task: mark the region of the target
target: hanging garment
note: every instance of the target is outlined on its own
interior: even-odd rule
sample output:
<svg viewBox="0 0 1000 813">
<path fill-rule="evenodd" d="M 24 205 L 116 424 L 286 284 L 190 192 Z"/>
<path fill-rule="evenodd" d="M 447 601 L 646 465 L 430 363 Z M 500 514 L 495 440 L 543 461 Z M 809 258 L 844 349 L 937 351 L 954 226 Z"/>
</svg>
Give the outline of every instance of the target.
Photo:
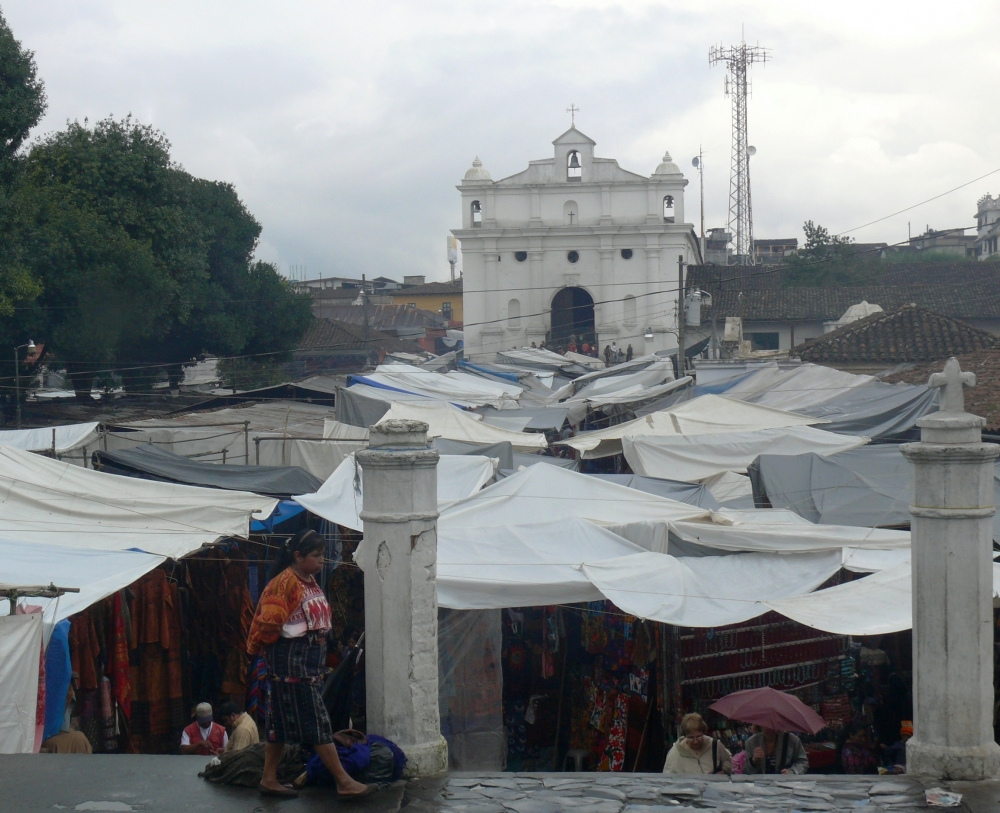
<svg viewBox="0 0 1000 813">
<path fill-rule="evenodd" d="M 131 714 L 131 675 L 129 645 L 124 609 L 127 606 L 123 595 L 124 591 L 120 591 L 112 598 L 112 622 L 113 630 L 109 650 L 108 672 L 110 676 L 111 694 L 128 719 Z"/>
<path fill-rule="evenodd" d="M 99 656 L 100 649 L 97 635 L 92 618 L 89 612 L 85 611 L 71 617 L 71 627 L 69 635 L 69 641 L 72 671 L 77 677 L 77 684 L 79 689 L 85 691 L 96 690 L 98 686 L 98 673 L 96 664 Z"/>
<path fill-rule="evenodd" d="M 59 734 L 65 718 L 68 694 L 72 675 L 72 668 L 69 645 L 69 635 L 72 621 L 64 619 L 55 625 L 46 652 L 46 664 L 45 727 L 43 736 L 46 740 Z"/>
</svg>

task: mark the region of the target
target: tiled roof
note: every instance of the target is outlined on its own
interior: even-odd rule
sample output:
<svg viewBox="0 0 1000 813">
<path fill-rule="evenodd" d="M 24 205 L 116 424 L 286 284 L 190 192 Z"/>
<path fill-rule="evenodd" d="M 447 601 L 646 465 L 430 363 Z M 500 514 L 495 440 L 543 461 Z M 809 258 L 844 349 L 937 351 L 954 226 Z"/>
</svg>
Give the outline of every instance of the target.
<svg viewBox="0 0 1000 813">
<path fill-rule="evenodd" d="M 448 321 L 436 313 L 402 304 L 381 305 L 369 305 L 368 312 L 369 324 L 374 328 L 385 331 L 409 328 L 435 328 L 444 327 Z M 313 311 L 328 319 L 339 320 L 354 325 L 364 325 L 364 308 L 356 306 L 318 304 Z"/>
<path fill-rule="evenodd" d="M 345 322 L 333 319 L 316 318 L 300 342 L 296 352 L 322 352 L 332 354 L 339 352 L 347 353 L 364 352 L 364 328 Z M 370 328 L 370 340 L 374 349 L 383 349 L 389 352 L 419 352 L 420 348 L 416 343 L 397 339 Z"/>
<path fill-rule="evenodd" d="M 695 266 L 690 269 L 688 280 L 689 289 L 701 289 L 713 294 L 712 306 L 703 317 L 742 316 L 745 321 L 830 321 L 838 319 L 852 305 L 865 301 L 879 305 L 888 312 L 911 302 L 950 317 L 964 319 L 1000 319 L 1000 263 L 917 263 L 912 264 L 886 264 L 881 267 L 876 284 L 845 287 L 783 287 L 783 270 L 781 266 L 773 268 L 730 266 Z"/>
<path fill-rule="evenodd" d="M 823 336 L 806 342 L 792 350 L 804 361 L 823 363 L 858 363 L 873 362 L 891 364 L 911 362 L 931 362 L 957 355 L 996 347 L 1000 341 L 990 333 L 917 305 L 906 305 L 894 310 L 875 314 L 848 324 Z"/>
<path fill-rule="evenodd" d="M 965 388 L 965 408 L 967 412 L 984 417 L 987 421 L 986 430 L 995 433 L 1000 429 L 1000 349 L 989 349 L 957 356 L 962 370 L 972 372 L 976 375 L 977 381 L 975 388 Z M 945 360 L 918 366 L 902 372 L 886 376 L 883 380 L 889 383 L 903 382 L 914 384 L 926 384 L 931 373 L 943 371 Z"/>
<path fill-rule="evenodd" d="M 460 278 L 453 281 L 441 282 L 432 282 L 421 285 L 413 286 L 408 286 L 396 291 L 391 292 L 394 297 L 404 299 L 408 296 L 417 295 L 417 296 L 428 295 L 441 295 L 454 294 L 461 295 L 463 290 L 463 280 Z"/>
</svg>

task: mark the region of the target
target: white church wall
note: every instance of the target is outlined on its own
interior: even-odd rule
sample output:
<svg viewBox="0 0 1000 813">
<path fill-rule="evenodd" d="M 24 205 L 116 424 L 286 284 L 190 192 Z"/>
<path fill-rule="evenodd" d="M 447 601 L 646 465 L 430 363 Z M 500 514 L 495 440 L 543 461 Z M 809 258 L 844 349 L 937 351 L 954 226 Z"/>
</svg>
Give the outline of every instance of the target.
<svg viewBox="0 0 1000 813">
<path fill-rule="evenodd" d="M 490 361 L 497 351 L 545 340 L 552 327 L 552 300 L 565 288 L 582 288 L 594 302 L 594 331 L 601 346 L 612 341 L 632 345 L 636 353 L 676 348 L 675 310 L 678 254 L 690 262 L 699 261 L 692 226 L 684 222 L 683 190 L 687 182 L 667 155 L 651 178 L 623 170 L 613 159 L 593 158 L 593 142 L 573 128 L 555 140 L 553 158 L 531 162 L 525 171 L 494 183 L 477 158 L 461 186 L 464 227 L 453 232 L 462 242 L 465 285 L 464 297 L 466 356 Z M 573 149 L 579 151 L 581 181 L 568 180 L 567 157 Z M 673 223 L 663 221 L 663 198 L 669 194 L 673 202 Z M 480 201 L 481 223 L 474 226 L 472 201 Z M 569 262 L 569 252 L 576 252 L 576 262 Z M 632 252 L 629 259 L 622 256 L 623 249 Z M 653 339 L 643 338 L 651 330 Z"/>
</svg>

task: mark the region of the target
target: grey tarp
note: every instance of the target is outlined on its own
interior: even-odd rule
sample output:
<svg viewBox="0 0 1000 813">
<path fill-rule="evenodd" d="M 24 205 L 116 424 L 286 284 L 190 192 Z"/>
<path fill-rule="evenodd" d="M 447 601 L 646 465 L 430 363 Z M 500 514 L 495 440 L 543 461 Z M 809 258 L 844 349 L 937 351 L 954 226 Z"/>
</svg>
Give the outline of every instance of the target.
<svg viewBox="0 0 1000 813">
<path fill-rule="evenodd" d="M 643 405 L 632 410 L 632 414 L 637 418 L 661 411 L 677 404 L 693 399 L 696 391 L 695 387 L 688 386 L 677 391 L 669 393 L 665 396 L 654 401 Z M 607 412 L 607 408 L 603 411 Z"/>
<path fill-rule="evenodd" d="M 704 484 L 662 479 L 630 474 L 591 474 L 591 476 L 641 491 L 710 510 L 716 510 L 720 508 L 720 504 Z"/>
<path fill-rule="evenodd" d="M 545 463 L 576 471 L 579 465 L 577 460 L 557 458 L 546 455 L 529 454 L 513 452 L 511 444 L 507 442 L 484 445 L 439 438 L 434 438 L 429 445 L 441 454 L 475 455 L 495 458 L 499 459 L 498 472 L 498 480 L 523 466 L 527 467 L 539 463 Z"/>
<path fill-rule="evenodd" d="M 929 389 L 926 385 L 888 384 L 876 381 L 849 390 L 841 396 L 818 405 L 795 409 L 799 413 L 828 420 L 830 424 L 824 424 L 822 429 L 838 433 L 863 436 L 875 439 L 899 434 L 914 427 L 917 419 L 937 409 L 937 389 Z"/>
<path fill-rule="evenodd" d="M 810 453 L 795 455 L 761 455 L 748 468 L 756 504 L 761 507 L 765 501 L 775 508 L 786 508 L 815 523 L 870 527 L 905 526 L 909 524 L 913 471 L 912 466 L 902 455 L 897 444 L 874 444 L 827 456 Z M 994 473 L 994 496 L 1000 501 L 1000 466 Z M 1000 540 L 1000 515 L 994 517 L 994 539 Z"/>
<path fill-rule="evenodd" d="M 561 406 L 539 407 L 525 407 L 517 409 L 496 410 L 492 407 L 487 406 L 478 408 L 474 411 L 482 415 L 485 422 L 491 425 L 516 431 L 533 430 L 561 430 L 569 411 L 568 407 Z M 523 429 L 514 427 L 520 427 L 523 423 Z"/>
<path fill-rule="evenodd" d="M 430 446 L 442 455 L 474 455 L 499 459 L 499 469 L 514 469 L 514 456 L 511 443 L 506 441 L 493 444 L 478 444 L 447 439 L 438 437 L 431 440 Z"/>
<path fill-rule="evenodd" d="M 111 451 L 95 451 L 92 456 L 94 468 L 101 471 L 144 479 L 238 491 L 245 491 L 278 498 L 287 498 L 295 494 L 313 493 L 322 485 L 322 481 L 300 467 L 282 467 L 203 463 L 180 456 L 150 444 L 143 444 L 127 450 Z"/>
<path fill-rule="evenodd" d="M 368 394 L 362 391 L 374 389 L 361 385 L 357 385 L 347 388 L 342 388 L 337 391 L 335 406 L 335 416 L 337 421 L 355 426 L 368 428 L 376 424 L 388 411 L 391 405 L 391 401 Z"/>
</svg>

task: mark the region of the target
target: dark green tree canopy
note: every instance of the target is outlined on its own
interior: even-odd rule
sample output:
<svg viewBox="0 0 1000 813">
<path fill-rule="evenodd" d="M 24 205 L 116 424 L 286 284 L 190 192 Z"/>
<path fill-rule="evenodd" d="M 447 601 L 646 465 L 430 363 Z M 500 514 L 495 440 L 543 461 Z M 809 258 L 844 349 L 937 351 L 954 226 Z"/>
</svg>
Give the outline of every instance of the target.
<svg viewBox="0 0 1000 813">
<path fill-rule="evenodd" d="M 39 121 L 46 108 L 46 100 L 43 81 L 38 78 L 33 52 L 25 49 L 14 37 L 4 17 L 0 14 L 0 162 L 6 162 L 14 156 L 27 138 L 30 131 Z"/>
<path fill-rule="evenodd" d="M 79 392 L 88 392 L 95 377 L 119 372 L 129 389 L 147 387 L 165 369 L 174 380 L 180 376 L 181 364 L 203 353 L 230 355 L 291 349 L 311 319 L 307 299 L 294 293 L 271 265 L 251 262 L 261 228 L 230 185 L 194 178 L 170 160 L 169 144 L 162 133 L 128 119 L 105 119 L 91 127 L 76 122 L 36 143 L 28 154 L 17 193 L 20 209 L 27 213 L 20 240 L 33 275 L 45 283 L 32 315 L 53 354 L 66 365 Z"/>
</svg>

